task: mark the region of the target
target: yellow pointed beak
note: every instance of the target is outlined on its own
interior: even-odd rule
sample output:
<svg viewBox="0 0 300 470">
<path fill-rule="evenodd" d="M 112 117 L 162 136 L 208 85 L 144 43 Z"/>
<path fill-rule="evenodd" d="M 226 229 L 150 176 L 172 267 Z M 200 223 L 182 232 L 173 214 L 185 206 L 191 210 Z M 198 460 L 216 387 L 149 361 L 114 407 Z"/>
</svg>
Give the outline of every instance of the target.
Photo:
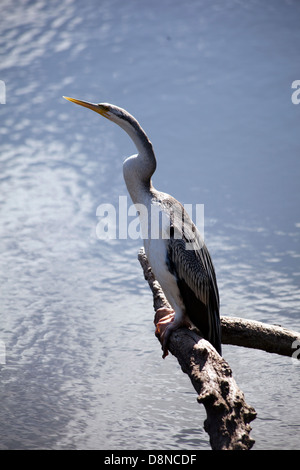
<svg viewBox="0 0 300 470">
<path fill-rule="evenodd" d="M 63 98 L 69 101 L 82 106 L 90 109 L 108 118 L 109 117 L 107 114 L 108 110 L 107 106 L 100 104 L 91 103 L 86 101 L 80 100 L 74 98 L 63 96 Z"/>
</svg>

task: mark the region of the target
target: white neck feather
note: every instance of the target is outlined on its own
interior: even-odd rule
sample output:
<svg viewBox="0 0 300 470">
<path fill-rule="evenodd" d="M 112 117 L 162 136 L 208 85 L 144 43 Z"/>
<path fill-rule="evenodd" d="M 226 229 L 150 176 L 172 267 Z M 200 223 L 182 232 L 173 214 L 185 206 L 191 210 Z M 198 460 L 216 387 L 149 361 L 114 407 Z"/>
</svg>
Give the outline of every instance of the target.
<svg viewBox="0 0 300 470">
<path fill-rule="evenodd" d="M 123 165 L 123 173 L 127 188 L 134 203 L 145 203 L 145 200 L 151 196 L 150 192 L 151 184 L 151 178 L 156 168 L 156 160 L 152 145 L 146 134 L 134 117 L 126 112 L 124 118 L 116 117 L 112 120 L 125 130 L 132 140 L 137 148 L 138 154 L 130 157 L 126 159 Z"/>
</svg>

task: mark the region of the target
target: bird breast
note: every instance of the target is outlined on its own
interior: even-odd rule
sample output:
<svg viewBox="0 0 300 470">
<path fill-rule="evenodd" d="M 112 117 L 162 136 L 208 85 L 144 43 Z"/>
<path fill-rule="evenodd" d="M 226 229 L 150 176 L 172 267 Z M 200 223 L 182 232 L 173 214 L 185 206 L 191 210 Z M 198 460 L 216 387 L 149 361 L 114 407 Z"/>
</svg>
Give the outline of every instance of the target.
<svg viewBox="0 0 300 470">
<path fill-rule="evenodd" d="M 148 239 L 144 240 L 145 252 L 154 275 L 163 290 L 166 297 L 169 302 L 176 313 L 179 311 L 184 311 L 184 307 L 178 286 L 176 277 L 169 270 L 166 262 L 167 256 L 167 249 L 168 240 L 160 239 Z"/>
</svg>

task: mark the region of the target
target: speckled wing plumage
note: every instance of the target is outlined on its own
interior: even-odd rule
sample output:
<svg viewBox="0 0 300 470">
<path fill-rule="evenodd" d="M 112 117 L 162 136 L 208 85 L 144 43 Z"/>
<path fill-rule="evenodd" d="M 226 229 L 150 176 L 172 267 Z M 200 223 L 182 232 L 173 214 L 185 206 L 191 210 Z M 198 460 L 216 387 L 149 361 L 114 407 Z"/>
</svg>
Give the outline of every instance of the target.
<svg viewBox="0 0 300 470">
<path fill-rule="evenodd" d="M 168 241 L 168 249 L 166 262 L 170 271 L 176 278 L 178 287 L 186 309 L 186 314 L 194 325 L 199 329 L 204 338 L 208 340 L 221 355 L 221 342 L 219 308 L 219 295 L 215 273 L 212 261 L 208 251 L 197 229 L 184 209 L 182 205 L 172 198 L 172 203 L 169 208 L 170 220 L 170 237 Z"/>
</svg>

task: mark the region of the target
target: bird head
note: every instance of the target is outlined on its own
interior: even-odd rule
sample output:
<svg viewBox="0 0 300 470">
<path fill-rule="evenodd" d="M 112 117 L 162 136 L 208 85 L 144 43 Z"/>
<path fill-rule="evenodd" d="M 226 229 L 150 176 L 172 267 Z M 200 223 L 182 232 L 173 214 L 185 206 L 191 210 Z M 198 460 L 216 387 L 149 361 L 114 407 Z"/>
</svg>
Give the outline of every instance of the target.
<svg viewBox="0 0 300 470">
<path fill-rule="evenodd" d="M 106 103 L 101 103 L 97 104 L 64 96 L 65 99 L 69 101 L 92 110 L 103 116 L 123 128 L 131 138 L 135 144 L 139 152 L 145 156 L 148 155 L 152 161 L 151 167 L 155 167 L 150 171 L 154 172 L 156 163 L 152 145 L 144 131 L 136 119 L 124 109 L 114 105 Z"/>
<path fill-rule="evenodd" d="M 72 98 L 63 96 L 66 100 L 82 106 L 92 110 L 103 116 L 108 119 L 120 125 L 121 125 L 120 121 L 124 119 L 128 114 L 125 110 L 114 105 L 106 103 L 100 103 L 98 104 Z"/>
</svg>

